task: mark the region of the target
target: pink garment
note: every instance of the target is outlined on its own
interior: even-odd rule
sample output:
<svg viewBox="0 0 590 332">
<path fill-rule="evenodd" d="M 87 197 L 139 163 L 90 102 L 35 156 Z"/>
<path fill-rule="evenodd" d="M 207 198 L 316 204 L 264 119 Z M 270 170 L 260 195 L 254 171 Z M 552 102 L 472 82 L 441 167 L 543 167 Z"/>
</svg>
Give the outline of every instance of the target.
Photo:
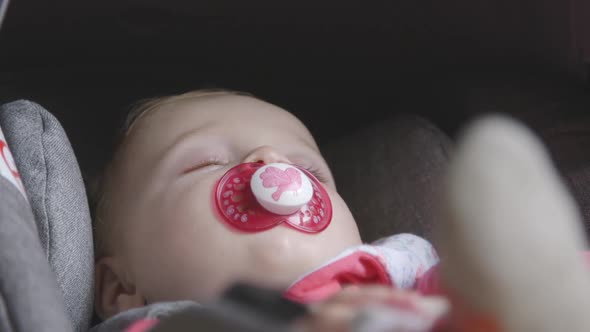
<svg viewBox="0 0 590 332">
<path fill-rule="evenodd" d="M 148 331 L 158 323 L 158 319 L 154 319 L 144 318 L 133 322 L 126 330 L 125 328 L 125 332 L 144 332 Z"/>
<path fill-rule="evenodd" d="M 415 290 L 425 295 L 441 293 L 438 277 L 438 257 L 431 244 L 419 237 L 409 234 L 399 234 L 379 241 L 371 245 L 364 245 L 352 248 L 315 270 L 304 276 L 290 286 L 284 294 L 286 298 L 299 303 L 309 303 L 321 301 L 334 295 L 348 285 L 368 284 L 389 286 L 400 289 Z M 361 329 L 368 326 L 388 327 L 388 330 L 422 332 L 431 332 L 445 323 L 446 312 L 437 310 L 424 305 L 426 298 L 404 296 L 374 305 L 378 307 L 365 308 L 359 312 L 359 316 L 355 318 L 356 324 L 369 324 Z"/>
<path fill-rule="evenodd" d="M 293 301 L 301 303 L 308 303 L 320 301 L 327 298 L 341 290 L 343 286 L 353 284 L 378 284 L 382 285 L 393 286 L 392 282 L 384 267 L 375 256 L 362 251 L 358 251 L 324 266 L 308 275 L 291 286 L 284 294 L 285 297 Z"/>
<path fill-rule="evenodd" d="M 438 278 L 438 270 L 435 266 L 438 262 L 438 257 L 431 244 L 423 239 L 411 234 L 400 234 L 377 241 L 374 245 L 362 245 L 348 250 L 319 268 L 305 275 L 290 286 L 284 294 L 286 298 L 299 303 L 309 303 L 323 300 L 337 293 L 346 285 L 365 284 L 376 284 L 395 287 L 403 289 L 412 289 L 426 295 L 442 294 L 442 290 Z"/>
</svg>

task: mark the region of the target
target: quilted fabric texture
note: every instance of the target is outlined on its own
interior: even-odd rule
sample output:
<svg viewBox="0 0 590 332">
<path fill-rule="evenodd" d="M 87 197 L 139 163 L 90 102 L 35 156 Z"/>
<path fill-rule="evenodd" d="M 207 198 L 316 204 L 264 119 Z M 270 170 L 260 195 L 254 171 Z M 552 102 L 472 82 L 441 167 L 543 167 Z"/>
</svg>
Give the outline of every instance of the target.
<svg viewBox="0 0 590 332">
<path fill-rule="evenodd" d="M 36 331 L 72 331 L 72 326 L 66 314 L 64 304 L 55 279 L 40 245 L 34 218 L 31 208 L 25 199 L 12 183 L 0 176 L 0 242 L 0 296 L 0 331 L 13 332 Z"/>
<path fill-rule="evenodd" d="M 405 232 L 427 237 L 438 216 L 437 212 L 438 194 L 448 162 L 452 146 L 451 139 L 431 123 L 420 117 L 407 115 L 390 119 L 323 146 L 322 150 L 332 170 L 339 193 L 347 203 L 358 225 L 362 237 L 365 242 L 370 242 L 385 236 Z"/>
<path fill-rule="evenodd" d="M 86 331 L 91 319 L 93 304 L 93 251 L 91 223 L 85 189 L 80 170 L 70 143 L 58 120 L 42 107 L 29 101 L 22 100 L 0 106 L 0 123 L 20 174 L 33 210 L 41 243 L 51 267 L 55 273 L 57 282 L 63 294 L 67 311 L 76 331 Z"/>
</svg>

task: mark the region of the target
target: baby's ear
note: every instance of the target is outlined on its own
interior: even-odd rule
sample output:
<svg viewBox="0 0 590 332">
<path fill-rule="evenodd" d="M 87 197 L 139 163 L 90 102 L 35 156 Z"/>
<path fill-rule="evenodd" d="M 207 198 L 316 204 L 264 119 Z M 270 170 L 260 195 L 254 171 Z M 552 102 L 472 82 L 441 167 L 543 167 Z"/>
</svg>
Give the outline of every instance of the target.
<svg viewBox="0 0 590 332">
<path fill-rule="evenodd" d="M 135 286 L 125 278 L 125 272 L 120 261 L 113 257 L 104 257 L 95 264 L 95 310 L 98 316 L 103 320 L 122 312 L 131 309 L 144 306 L 145 302 L 143 295 L 138 292 Z"/>
</svg>

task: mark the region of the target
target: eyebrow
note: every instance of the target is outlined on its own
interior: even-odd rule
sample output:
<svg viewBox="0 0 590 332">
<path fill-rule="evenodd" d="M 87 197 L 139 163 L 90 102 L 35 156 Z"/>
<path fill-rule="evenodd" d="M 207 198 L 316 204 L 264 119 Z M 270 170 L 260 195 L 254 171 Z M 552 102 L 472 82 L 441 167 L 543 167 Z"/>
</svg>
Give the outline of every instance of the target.
<svg viewBox="0 0 590 332">
<path fill-rule="evenodd" d="M 189 131 L 183 133 L 176 137 L 171 144 L 163 148 L 163 153 L 160 153 L 159 157 L 156 159 L 154 164 L 157 165 L 163 164 L 165 165 L 169 163 L 168 160 L 175 160 L 173 157 L 180 153 L 177 151 L 182 151 L 184 146 L 190 142 L 194 141 L 195 137 L 199 136 L 203 130 L 209 127 L 211 123 L 206 123 L 196 128 L 193 128 Z"/>
</svg>

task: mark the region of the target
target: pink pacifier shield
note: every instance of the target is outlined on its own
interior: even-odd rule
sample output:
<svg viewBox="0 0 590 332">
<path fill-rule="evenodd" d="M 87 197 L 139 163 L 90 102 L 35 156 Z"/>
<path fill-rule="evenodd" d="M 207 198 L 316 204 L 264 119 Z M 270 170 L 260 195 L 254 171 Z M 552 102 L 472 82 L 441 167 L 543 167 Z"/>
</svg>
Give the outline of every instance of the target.
<svg viewBox="0 0 590 332">
<path fill-rule="evenodd" d="M 276 226 L 284 222 L 295 228 L 305 232 L 314 233 L 322 231 L 329 225 L 332 215 L 332 206 L 328 195 L 324 188 L 314 176 L 305 170 L 293 165 L 283 164 L 244 163 L 231 168 L 219 181 L 215 193 L 216 205 L 221 216 L 231 225 L 243 231 L 254 232 L 262 231 Z"/>
</svg>

